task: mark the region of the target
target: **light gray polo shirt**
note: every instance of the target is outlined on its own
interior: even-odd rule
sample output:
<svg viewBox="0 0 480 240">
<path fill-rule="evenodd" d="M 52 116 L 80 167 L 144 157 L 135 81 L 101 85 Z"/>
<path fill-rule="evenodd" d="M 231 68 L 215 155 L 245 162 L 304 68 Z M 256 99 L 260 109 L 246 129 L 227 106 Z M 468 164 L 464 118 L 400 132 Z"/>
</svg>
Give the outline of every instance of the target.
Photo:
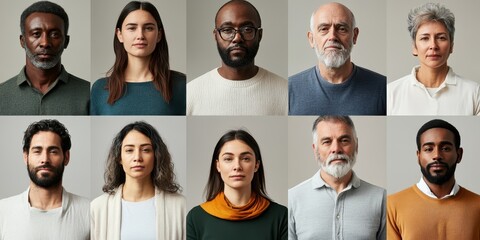
<svg viewBox="0 0 480 240">
<path fill-rule="evenodd" d="M 386 190 L 361 180 L 353 173 L 351 181 L 345 189 L 337 195 L 336 191 L 329 186 L 320 178 L 320 169 L 313 177 L 288 190 L 288 214 L 289 220 L 288 224 L 289 236 L 289 240 L 307 240 L 305 239 L 326 240 L 363 240 L 386 239 L 385 217 L 386 211 Z"/>
</svg>

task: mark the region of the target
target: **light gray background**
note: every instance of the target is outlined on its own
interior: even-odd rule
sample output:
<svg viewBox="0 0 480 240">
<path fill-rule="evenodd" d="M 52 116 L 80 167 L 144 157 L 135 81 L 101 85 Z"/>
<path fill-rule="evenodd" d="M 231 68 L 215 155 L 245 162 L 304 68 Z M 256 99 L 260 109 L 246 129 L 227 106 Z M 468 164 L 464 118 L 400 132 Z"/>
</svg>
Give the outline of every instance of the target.
<svg viewBox="0 0 480 240">
<path fill-rule="evenodd" d="M 389 116 L 387 119 L 387 129 L 388 133 L 387 138 L 387 170 L 388 178 L 387 193 L 391 194 L 412 186 L 417 183 L 422 175 L 416 154 L 417 149 L 416 144 L 416 135 L 420 126 L 435 118 L 429 117 L 411 117 Z M 476 193 L 480 193 L 480 186 L 478 176 L 478 170 L 480 166 L 478 159 L 478 136 L 480 136 L 480 118 L 476 117 L 439 117 L 453 125 L 459 130 L 461 138 L 461 146 L 464 150 L 462 161 L 457 166 L 455 176 L 458 184 Z"/>
<path fill-rule="evenodd" d="M 205 202 L 204 191 L 208 178 L 212 155 L 216 144 L 222 135 L 233 129 L 243 129 L 248 131 L 255 139 L 259 145 L 263 160 L 266 182 L 267 193 L 274 201 L 285 206 L 287 205 L 287 130 L 287 119 L 284 117 L 189 117 L 187 125 L 188 165 L 187 163 L 188 183 L 189 193 L 187 197 L 187 210 L 195 206 Z"/>
<path fill-rule="evenodd" d="M 107 71 L 113 66 L 115 58 L 113 47 L 113 38 L 115 31 L 116 22 L 122 10 L 130 0 L 93 0 L 91 9 L 92 21 L 92 46 L 91 51 L 92 57 L 91 66 L 92 70 L 91 81 L 92 83 L 98 79 L 106 76 Z M 157 9 L 162 20 L 169 49 L 170 63 L 170 69 L 184 73 L 186 73 L 186 0 L 149 0 Z"/>
<path fill-rule="evenodd" d="M 68 46 L 64 51 L 62 55 L 62 63 L 67 71 L 72 74 L 88 81 L 90 80 L 90 64 L 90 1 L 66 0 L 51 0 L 64 8 L 69 17 L 69 28 L 70 42 Z M 2 23 L 2 35 L 0 42 L 2 49 L 3 60 L 1 62 L 0 83 L 5 81 L 18 74 L 25 63 L 25 50 L 21 47 L 19 37 L 21 35 L 20 26 L 20 17 L 22 12 L 29 6 L 36 1 L 32 0 L 16 0 L 14 1 L 0 1 L 0 19 Z"/>
<path fill-rule="evenodd" d="M 206 1 L 190 0 L 187 5 L 187 32 L 188 37 L 187 46 L 188 55 L 187 56 L 187 80 L 190 81 L 215 68 L 221 66 L 221 59 L 218 52 L 213 34 L 213 30 L 215 27 L 215 15 L 220 7 L 228 1 L 224 0 L 210 0 Z M 288 32 L 287 25 L 287 0 L 251 0 L 250 2 L 256 7 L 260 14 L 262 22 L 263 35 L 255 61 L 255 64 L 277 74 L 287 79 L 287 36 Z"/>
<path fill-rule="evenodd" d="M 359 178 L 368 182 L 384 188 L 387 186 L 386 165 L 386 145 L 385 141 L 386 135 L 386 117 L 351 117 L 354 123 L 356 130 L 359 144 L 356 164 L 353 168 Z M 319 168 L 312 149 L 312 129 L 313 123 L 317 117 L 311 116 L 307 117 L 297 116 L 299 117 L 288 116 L 288 187 L 290 188 L 310 178 L 317 172 Z"/>
<path fill-rule="evenodd" d="M 68 130 L 71 136 L 72 146 L 70 150 L 70 159 L 69 163 L 65 168 L 63 178 L 63 186 L 68 191 L 84 197 L 91 198 L 90 191 L 91 174 L 90 169 L 90 118 L 78 116 L 72 117 L 60 117 L 55 116 L 41 117 L 27 117 L 21 116 L 11 117 L 5 116 L 0 118 L 1 122 L 0 127 L 1 136 L 0 141 L 0 147 L 2 154 L 2 174 L 0 174 L 0 199 L 18 194 L 25 191 L 28 187 L 30 181 L 25 164 L 23 160 L 23 136 L 25 131 L 31 123 L 44 119 L 56 119 L 63 124 Z"/>
<path fill-rule="evenodd" d="M 104 174 L 105 164 L 112 141 L 118 132 L 126 125 L 133 122 L 143 120 L 155 127 L 158 132 L 167 146 L 174 163 L 174 170 L 176 174 L 177 181 L 183 188 L 182 194 L 186 195 L 187 191 L 186 182 L 186 117 L 154 117 L 138 116 L 136 117 L 91 117 L 92 150 L 91 153 L 92 162 L 91 167 L 91 189 L 92 199 L 102 194 L 102 187 L 104 184 Z"/>
<path fill-rule="evenodd" d="M 463 77 L 477 81 L 480 81 L 480 75 L 477 68 L 480 51 L 477 47 L 480 34 L 478 30 L 478 21 L 476 21 L 480 7 L 480 1 L 472 0 L 444 0 L 435 2 L 440 2 L 453 12 L 455 16 L 455 31 L 453 52 L 448 59 L 448 65 L 451 66 L 456 73 Z M 419 64 L 418 58 L 412 55 L 412 42 L 407 27 L 407 17 L 410 10 L 430 1 L 431 0 L 409 0 L 403 1 L 391 0 L 387 0 L 387 76 L 389 83 L 411 73 L 413 67 Z"/>
<path fill-rule="evenodd" d="M 353 48 L 351 58 L 354 63 L 358 65 L 372 70 L 384 75 L 386 74 L 386 10 L 386 3 L 382 0 L 364 0 L 360 1 L 354 0 L 340 0 L 336 1 L 343 4 L 347 7 L 354 13 L 359 33 L 356 43 Z M 310 31 L 310 19 L 312 12 L 320 6 L 331 1 L 307 0 L 288 0 L 288 75 L 290 76 L 312 67 L 319 63 L 314 50 L 310 47 L 307 36 L 307 32 Z"/>
</svg>

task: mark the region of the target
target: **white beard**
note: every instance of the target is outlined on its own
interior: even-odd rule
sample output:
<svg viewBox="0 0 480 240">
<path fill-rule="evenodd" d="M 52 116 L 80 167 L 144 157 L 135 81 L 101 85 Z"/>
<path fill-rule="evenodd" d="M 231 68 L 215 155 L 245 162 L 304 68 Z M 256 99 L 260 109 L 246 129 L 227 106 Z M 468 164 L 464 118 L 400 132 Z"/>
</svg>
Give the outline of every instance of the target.
<svg viewBox="0 0 480 240">
<path fill-rule="evenodd" d="M 350 43 L 350 47 L 346 48 L 341 44 L 337 42 L 333 42 L 323 47 L 334 46 L 341 48 L 340 50 L 332 50 L 328 51 L 328 52 L 318 48 L 316 43 L 314 41 L 314 47 L 318 60 L 324 63 L 327 68 L 338 68 L 343 65 L 344 65 L 347 60 L 349 59 L 353 43 Z"/>
<path fill-rule="evenodd" d="M 338 179 L 344 177 L 353 167 L 356 161 L 356 153 L 354 153 L 352 157 L 347 156 L 349 155 L 343 154 L 330 154 L 323 164 L 320 164 L 321 169 L 325 171 L 328 174 Z M 347 161 L 346 163 L 342 162 L 334 164 L 330 164 L 331 162 L 332 161 L 337 159 L 344 159 Z"/>
</svg>

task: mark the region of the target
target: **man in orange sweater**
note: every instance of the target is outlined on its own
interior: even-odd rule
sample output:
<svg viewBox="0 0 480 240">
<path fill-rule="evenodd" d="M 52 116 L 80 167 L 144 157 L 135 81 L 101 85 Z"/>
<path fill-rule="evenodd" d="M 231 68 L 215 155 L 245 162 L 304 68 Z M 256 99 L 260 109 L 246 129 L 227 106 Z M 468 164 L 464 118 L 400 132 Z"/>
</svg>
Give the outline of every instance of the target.
<svg viewBox="0 0 480 240">
<path fill-rule="evenodd" d="M 480 239 L 480 196 L 460 186 L 456 183 L 454 175 L 456 166 L 462 159 L 463 150 L 460 146 L 460 134 L 454 126 L 443 120 L 435 119 L 424 124 L 419 130 L 416 137 L 418 162 L 423 176 L 416 185 L 389 196 L 387 202 L 387 240 L 404 239 L 467 239 L 471 240 Z"/>
</svg>

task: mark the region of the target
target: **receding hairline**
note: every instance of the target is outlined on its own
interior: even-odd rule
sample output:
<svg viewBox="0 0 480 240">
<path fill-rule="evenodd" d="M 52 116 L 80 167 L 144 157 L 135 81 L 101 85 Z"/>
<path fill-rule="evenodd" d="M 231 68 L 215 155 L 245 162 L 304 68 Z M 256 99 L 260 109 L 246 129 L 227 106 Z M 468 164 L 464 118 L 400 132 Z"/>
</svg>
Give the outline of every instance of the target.
<svg viewBox="0 0 480 240">
<path fill-rule="evenodd" d="M 256 19 L 255 19 L 258 23 L 260 27 L 261 25 L 261 18 L 259 13 L 255 6 L 249 2 L 244 0 L 232 0 L 222 5 L 217 12 L 214 20 L 216 25 L 218 17 L 221 11 L 226 7 L 232 4 L 242 5 L 250 7 L 255 16 Z"/>
<path fill-rule="evenodd" d="M 338 7 L 344 11 L 347 12 L 349 17 L 350 23 L 352 25 L 352 29 L 356 27 L 356 23 L 354 14 L 353 13 L 349 8 L 342 4 L 337 2 L 332 2 L 328 3 L 321 5 L 314 10 L 311 16 L 311 21 L 310 26 L 311 28 L 314 27 L 313 24 L 314 26 L 313 22 L 318 11 L 323 9 L 329 7 L 335 6 Z M 311 29 L 312 31 L 314 30 L 312 29 Z"/>
</svg>

